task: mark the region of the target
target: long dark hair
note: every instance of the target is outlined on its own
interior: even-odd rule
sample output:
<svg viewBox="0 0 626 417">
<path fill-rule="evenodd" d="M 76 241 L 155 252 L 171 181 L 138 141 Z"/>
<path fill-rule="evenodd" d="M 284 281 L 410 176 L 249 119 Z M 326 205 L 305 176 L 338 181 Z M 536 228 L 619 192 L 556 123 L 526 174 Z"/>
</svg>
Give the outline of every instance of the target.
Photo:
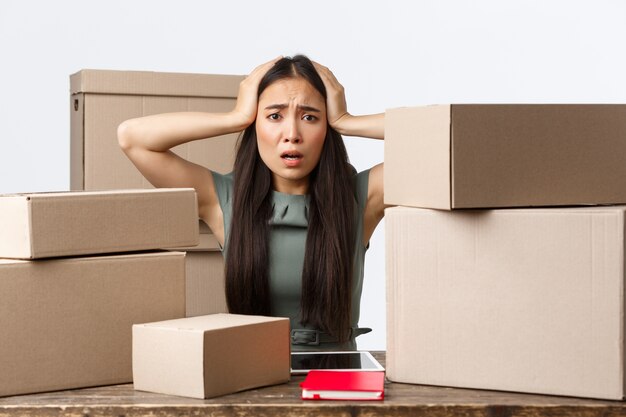
<svg viewBox="0 0 626 417">
<path fill-rule="evenodd" d="M 356 204 L 353 185 L 354 168 L 349 164 L 347 152 L 340 134 L 328 126 L 319 162 L 309 176 L 309 193 L 308 228 L 302 279 L 302 289 L 300 321 L 337 337 L 339 341 L 347 341 L 350 335 L 352 277 L 355 242 L 355 222 Z M 259 156 L 255 127 L 254 123 L 245 130 L 240 138 L 234 168 L 234 191 L 230 235 L 227 243 L 226 274 L 226 293 L 230 313 L 268 315 L 272 314 L 269 293 L 269 248 L 270 220 L 272 213 L 272 173 Z M 281 59 L 271 68 L 260 82 L 258 96 L 270 85 L 279 80 L 299 77 L 305 79 L 326 99 L 326 89 L 312 62 L 306 57 L 300 55 Z"/>
</svg>

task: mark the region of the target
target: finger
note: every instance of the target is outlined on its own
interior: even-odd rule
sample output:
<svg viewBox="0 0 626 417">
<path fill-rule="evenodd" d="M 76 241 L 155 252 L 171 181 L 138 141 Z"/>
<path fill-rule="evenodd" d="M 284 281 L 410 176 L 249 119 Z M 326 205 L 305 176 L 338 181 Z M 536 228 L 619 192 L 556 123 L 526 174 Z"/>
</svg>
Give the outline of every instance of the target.
<svg viewBox="0 0 626 417">
<path fill-rule="evenodd" d="M 316 70 L 320 76 L 324 77 L 328 77 L 328 72 L 330 72 L 328 68 L 314 61 L 312 61 L 313 64 Z"/>
<path fill-rule="evenodd" d="M 283 56 L 281 55 L 273 59 L 258 66 L 252 71 L 250 75 L 261 72 L 264 75 L 267 70 L 277 63 L 277 62 L 283 58 Z"/>
<path fill-rule="evenodd" d="M 314 61 L 313 62 L 314 66 L 322 79 L 327 88 L 330 87 L 336 89 L 341 87 L 341 85 L 330 69 Z"/>
<path fill-rule="evenodd" d="M 330 78 L 328 73 L 329 71 L 327 68 L 314 61 L 313 60 L 313 64 L 316 70 L 323 82 L 327 90 L 328 89 L 333 86 L 332 85 L 332 81 Z"/>
<path fill-rule="evenodd" d="M 312 61 L 312 62 L 314 66 L 317 70 L 328 71 L 330 70 L 325 66 L 315 61 Z"/>
</svg>

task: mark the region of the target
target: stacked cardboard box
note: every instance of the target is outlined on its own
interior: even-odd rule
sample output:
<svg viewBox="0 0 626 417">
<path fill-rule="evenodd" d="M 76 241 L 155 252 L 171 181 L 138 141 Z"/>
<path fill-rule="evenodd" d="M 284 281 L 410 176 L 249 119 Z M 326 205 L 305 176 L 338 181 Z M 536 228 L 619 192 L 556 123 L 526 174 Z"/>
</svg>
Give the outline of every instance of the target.
<svg viewBox="0 0 626 417">
<path fill-rule="evenodd" d="M 626 206 L 600 204 L 626 204 L 626 105 L 454 105 L 393 109 L 386 113 L 385 158 L 385 203 L 404 206 L 386 209 L 387 287 L 387 375 L 391 381 L 613 399 L 623 399 L 625 391 L 624 346 L 624 255 Z"/>
<path fill-rule="evenodd" d="M 224 284 L 224 269 L 221 247 L 208 227 L 199 221 L 200 240 L 190 247 L 175 248 L 186 251 L 185 276 L 186 319 L 162 322 L 147 320 L 133 328 L 133 374 L 136 389 L 205 398 L 263 385 L 285 382 L 289 379 L 289 321 L 284 319 L 213 314 L 227 312 Z M 117 141 L 117 127 L 123 120 L 158 113 L 186 111 L 227 112 L 235 106 L 239 84 L 244 77 L 236 76 L 118 71 L 83 70 L 71 76 L 72 151 L 71 174 L 71 188 L 84 190 L 152 187 L 122 152 Z M 221 173 L 232 170 L 237 133 L 176 146 L 173 151 L 185 159 Z M 171 355 L 176 351 L 183 355 Z"/>
<path fill-rule="evenodd" d="M 43 193 L 0 196 L 0 259 L 0 284 L 0 396 L 128 382 L 132 381 L 131 350 L 132 324 L 185 317 L 185 270 L 183 252 L 153 251 L 160 247 L 190 246 L 198 242 L 196 194 L 193 189 L 163 189 L 123 191 Z"/>
<path fill-rule="evenodd" d="M 70 105 L 71 119 L 71 190 L 99 190 L 152 187 L 122 152 L 117 141 L 117 127 L 123 120 L 158 113 L 186 111 L 227 112 L 235 106 L 239 83 L 244 77 L 231 75 L 190 74 L 134 71 L 82 70 L 70 77 L 71 91 Z M 187 268 L 188 316 L 227 311 L 223 294 L 223 261 L 219 245 L 206 225 L 200 224 L 200 232 L 202 237 L 198 246 L 190 249 L 186 260 Z M 181 157 L 221 173 L 229 172 L 232 168 L 237 133 L 181 145 L 172 150 Z"/>
</svg>

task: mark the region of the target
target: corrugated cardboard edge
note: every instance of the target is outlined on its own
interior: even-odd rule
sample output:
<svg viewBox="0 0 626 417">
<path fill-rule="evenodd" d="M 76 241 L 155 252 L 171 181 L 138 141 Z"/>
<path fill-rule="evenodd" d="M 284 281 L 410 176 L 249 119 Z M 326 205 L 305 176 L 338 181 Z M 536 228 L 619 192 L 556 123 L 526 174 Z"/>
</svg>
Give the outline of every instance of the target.
<svg viewBox="0 0 626 417">
<path fill-rule="evenodd" d="M 70 95 L 70 190 L 84 190 L 84 98 L 83 94 Z"/>
<path fill-rule="evenodd" d="M 620 310 L 621 318 L 620 340 L 619 340 L 621 352 L 621 360 L 620 369 L 622 373 L 622 388 L 621 397 L 622 399 L 626 398 L 626 345 L 625 347 L 626 339 L 626 317 L 625 313 L 626 295 L 626 286 L 623 279 L 622 281 L 622 302 Z M 626 213 L 622 213 L 622 217 L 621 217 L 624 240 L 622 242 L 621 260 L 622 270 L 622 276 L 626 278 L 626 247 L 624 245 L 626 238 Z"/>
<path fill-rule="evenodd" d="M 385 203 L 393 205 L 415 205 L 449 210 L 451 206 L 451 170 L 450 105 L 430 105 L 432 106 L 410 107 L 387 109 L 385 119 L 385 159 L 388 163 L 384 180 L 385 192 Z M 408 188 L 399 179 L 414 178 L 420 179 Z"/>
<path fill-rule="evenodd" d="M 30 199 L 28 196 L 7 196 L 0 198 L 0 204 L 3 214 L 0 218 L 0 253 L 6 254 L 6 257 L 10 257 L 30 259 L 33 253 L 32 242 L 29 232 L 32 221 Z"/>
<path fill-rule="evenodd" d="M 1 258 L 0 259 L 0 264 L 6 265 L 36 263 L 41 265 L 52 262 L 57 263 L 81 263 L 89 261 L 95 262 L 102 261 L 108 261 L 112 259 L 121 259 L 121 260 L 138 258 L 171 257 L 178 257 L 182 258 L 181 268 L 184 269 L 184 259 L 187 253 L 178 251 L 153 250 L 149 251 L 123 252 L 116 253 L 98 254 L 67 257 L 39 259 Z"/>
<path fill-rule="evenodd" d="M 70 76 L 70 84 L 71 94 L 87 93 L 92 94 L 113 94 L 159 96 L 209 97 L 220 98 L 232 98 L 237 96 L 232 93 L 238 91 L 239 84 L 246 76 L 234 75 L 195 74 L 179 73 L 172 73 L 145 71 L 131 71 L 84 69 Z"/>
<path fill-rule="evenodd" d="M 17 196 L 35 199 L 48 198 L 84 197 L 90 196 L 110 196 L 135 194 L 158 193 L 186 192 L 195 191 L 195 189 L 188 187 L 186 188 L 183 187 L 179 188 L 162 188 L 144 189 L 140 188 L 136 189 L 126 188 L 128 189 L 102 190 L 88 190 L 66 191 L 54 191 L 32 192 L 22 193 L 0 194 L 0 197 L 6 197 Z"/>
<path fill-rule="evenodd" d="M 386 376 L 391 381 L 396 380 L 396 344 L 395 335 L 398 334 L 397 330 L 392 328 L 393 325 L 397 326 L 398 322 L 395 309 L 398 304 L 397 299 L 397 294 L 395 286 L 396 282 L 396 275 L 394 258 L 396 253 L 395 244 L 395 239 L 391 238 L 396 234 L 391 232 L 396 227 L 395 214 L 398 210 L 403 210 L 399 207 L 391 207 L 385 209 L 385 224 L 387 231 L 385 234 L 386 270 L 386 325 L 387 340 L 386 363 Z"/>
</svg>

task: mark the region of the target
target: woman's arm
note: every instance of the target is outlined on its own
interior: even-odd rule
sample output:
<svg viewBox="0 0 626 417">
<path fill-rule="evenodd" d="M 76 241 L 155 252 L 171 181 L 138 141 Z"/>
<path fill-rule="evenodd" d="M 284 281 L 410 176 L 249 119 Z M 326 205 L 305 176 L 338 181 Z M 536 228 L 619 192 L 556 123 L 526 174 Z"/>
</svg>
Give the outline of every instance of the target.
<svg viewBox="0 0 626 417">
<path fill-rule="evenodd" d="M 123 151 L 148 181 L 156 187 L 189 187 L 195 189 L 198 197 L 199 215 L 211 228 L 220 243 L 224 244 L 222 214 L 211 172 L 206 168 L 188 161 L 173 153 L 170 149 L 178 145 L 192 141 L 241 131 L 251 124 L 255 119 L 257 111 L 257 93 L 259 81 L 278 58 L 256 68 L 240 84 L 236 107 L 229 113 L 211 113 L 189 112 L 158 114 L 124 121 L 118 128 L 118 142 Z"/>
<path fill-rule="evenodd" d="M 355 116 L 346 113 L 341 119 L 336 122 L 337 126 L 336 130 L 343 135 L 350 136 L 354 136 L 384 140 L 384 121 L 385 113 L 380 113 L 376 114 Z"/>
<path fill-rule="evenodd" d="M 164 152 L 178 145 L 195 140 L 214 137 L 243 130 L 251 123 L 247 118 L 234 111 L 227 113 L 214 113 L 192 112 L 168 113 L 152 115 L 124 121 L 118 128 L 118 141 L 124 151 L 135 148 L 157 152 Z"/>
</svg>

